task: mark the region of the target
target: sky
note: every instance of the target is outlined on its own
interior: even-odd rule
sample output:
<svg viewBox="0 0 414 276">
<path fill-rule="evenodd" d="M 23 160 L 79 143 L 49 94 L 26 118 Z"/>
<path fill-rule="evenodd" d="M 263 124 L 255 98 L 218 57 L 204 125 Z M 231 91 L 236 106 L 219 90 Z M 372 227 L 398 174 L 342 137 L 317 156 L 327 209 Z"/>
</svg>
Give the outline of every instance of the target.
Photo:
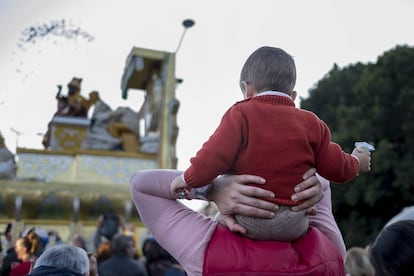
<svg viewBox="0 0 414 276">
<path fill-rule="evenodd" d="M 245 0 L 210 1 L 184 0 L 150 0 L 0 0 L 0 130 L 6 139 L 6 144 L 13 153 L 17 147 L 42 148 L 40 135 L 46 131 L 48 123 L 56 109 L 55 96 L 58 84 L 63 85 L 66 93 L 66 84 L 74 77 L 82 77 L 82 95 L 87 96 L 91 90 L 98 90 L 102 99 L 115 109 L 120 106 L 128 106 L 137 111 L 141 106 L 144 92 L 136 90 L 130 91 L 127 100 L 122 99 L 120 85 L 126 59 L 133 46 L 171 52 L 176 52 L 183 30 L 182 21 L 190 17 L 196 24 L 187 30 L 176 57 L 176 77 L 184 80 L 176 89 L 176 96 L 180 103 L 178 115 L 179 136 L 177 142 L 178 168 L 183 170 L 189 165 L 189 160 L 214 131 L 225 111 L 242 96 L 238 85 L 240 70 L 248 55 L 260 46 L 271 46 L 283 48 L 294 57 L 297 68 L 297 79 L 296 90 L 301 98 L 308 98 L 308 91 L 336 64 L 341 67 L 360 62 L 375 62 L 380 55 L 398 45 L 414 46 L 414 2 L 410 0 L 312 0 L 292 0 L 288 1 L 268 0 L 249 1 Z M 65 19 L 65 33 L 41 37 L 32 42 L 25 42 L 27 27 L 60 22 Z M 81 30 L 75 36 L 72 30 Z M 296 105 L 300 104 L 299 96 Z"/>
</svg>

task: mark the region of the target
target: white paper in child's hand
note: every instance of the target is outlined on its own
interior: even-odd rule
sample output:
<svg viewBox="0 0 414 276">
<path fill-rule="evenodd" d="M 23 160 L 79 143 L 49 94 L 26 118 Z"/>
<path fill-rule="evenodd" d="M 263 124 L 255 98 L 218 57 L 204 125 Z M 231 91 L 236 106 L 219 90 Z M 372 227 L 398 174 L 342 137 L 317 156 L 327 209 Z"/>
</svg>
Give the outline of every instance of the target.
<svg viewBox="0 0 414 276">
<path fill-rule="evenodd" d="M 364 152 L 368 152 L 375 151 L 375 150 L 374 146 L 366 142 L 355 142 L 355 147 L 360 151 Z"/>
</svg>

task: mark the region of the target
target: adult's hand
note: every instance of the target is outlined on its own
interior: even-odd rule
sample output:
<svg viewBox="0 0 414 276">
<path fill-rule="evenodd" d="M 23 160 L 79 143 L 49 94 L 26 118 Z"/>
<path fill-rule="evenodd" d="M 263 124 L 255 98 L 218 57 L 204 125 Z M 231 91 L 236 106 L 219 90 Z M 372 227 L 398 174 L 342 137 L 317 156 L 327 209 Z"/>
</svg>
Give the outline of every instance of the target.
<svg viewBox="0 0 414 276">
<path fill-rule="evenodd" d="M 231 231 L 245 233 L 246 231 L 241 225 L 237 224 L 234 218 L 234 214 L 239 214 L 249 216 L 264 218 L 272 218 L 279 207 L 276 204 L 266 201 L 260 198 L 272 198 L 275 196 L 272 192 L 259 188 L 251 186 L 247 186 L 247 183 L 264 184 L 265 180 L 261 177 L 249 175 L 224 175 L 214 179 L 212 189 L 208 195 L 208 199 L 215 202 L 220 212 L 220 222 L 226 225 Z"/>
<path fill-rule="evenodd" d="M 303 175 L 303 181 L 297 185 L 296 185 L 294 190 L 295 192 L 292 196 L 292 201 L 304 201 L 299 205 L 291 207 L 293 211 L 306 210 L 308 215 L 315 215 L 317 211 L 315 204 L 319 202 L 323 197 L 323 193 L 322 186 L 315 174 L 317 169 L 311 168 Z"/>
</svg>

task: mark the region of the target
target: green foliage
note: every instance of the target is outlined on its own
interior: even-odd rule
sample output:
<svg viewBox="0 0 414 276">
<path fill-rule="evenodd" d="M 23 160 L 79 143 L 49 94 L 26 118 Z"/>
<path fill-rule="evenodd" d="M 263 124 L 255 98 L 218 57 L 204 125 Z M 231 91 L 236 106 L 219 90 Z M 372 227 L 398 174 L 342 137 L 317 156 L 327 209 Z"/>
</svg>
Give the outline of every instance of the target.
<svg viewBox="0 0 414 276">
<path fill-rule="evenodd" d="M 344 236 L 347 246 L 364 246 L 370 243 L 390 218 L 401 211 L 403 207 L 414 204 L 414 78 L 414 48 L 407 46 L 398 46 L 379 57 L 376 63 L 363 64 L 359 63 L 342 68 L 335 65 L 327 75 L 319 81 L 315 87 L 309 91 L 309 97 L 301 100 L 301 107 L 313 111 L 328 124 L 331 130 L 333 140 L 341 145 L 345 151 L 351 152 L 355 141 L 367 141 L 373 143 L 377 149 L 372 156 L 372 171 L 357 178 L 347 185 L 338 185 L 332 184 L 333 211 Z"/>
</svg>

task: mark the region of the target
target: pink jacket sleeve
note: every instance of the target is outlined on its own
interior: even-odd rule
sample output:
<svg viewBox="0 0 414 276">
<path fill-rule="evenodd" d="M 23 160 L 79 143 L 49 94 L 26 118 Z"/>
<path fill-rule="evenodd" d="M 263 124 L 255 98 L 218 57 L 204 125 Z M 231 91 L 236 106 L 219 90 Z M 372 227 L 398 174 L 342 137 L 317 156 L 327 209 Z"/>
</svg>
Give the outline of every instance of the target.
<svg viewBox="0 0 414 276">
<path fill-rule="evenodd" d="M 345 244 L 340 230 L 333 215 L 332 211 L 331 192 L 330 185 L 329 181 L 318 175 L 317 176 L 322 186 L 324 196 L 320 202 L 316 206 L 318 211 L 316 216 L 309 216 L 310 225 L 314 226 L 320 230 L 323 233 L 335 244 L 343 258 L 345 261 L 346 249 Z"/>
<path fill-rule="evenodd" d="M 209 218 L 187 207 L 179 201 L 174 199 L 170 193 L 170 182 L 182 172 L 171 170 L 149 170 L 139 172 L 132 175 L 130 182 L 130 189 L 132 197 L 142 221 L 161 246 L 174 256 L 178 262 L 182 265 L 189 275 L 201 275 L 205 251 L 207 246 L 218 223 Z"/>
</svg>

